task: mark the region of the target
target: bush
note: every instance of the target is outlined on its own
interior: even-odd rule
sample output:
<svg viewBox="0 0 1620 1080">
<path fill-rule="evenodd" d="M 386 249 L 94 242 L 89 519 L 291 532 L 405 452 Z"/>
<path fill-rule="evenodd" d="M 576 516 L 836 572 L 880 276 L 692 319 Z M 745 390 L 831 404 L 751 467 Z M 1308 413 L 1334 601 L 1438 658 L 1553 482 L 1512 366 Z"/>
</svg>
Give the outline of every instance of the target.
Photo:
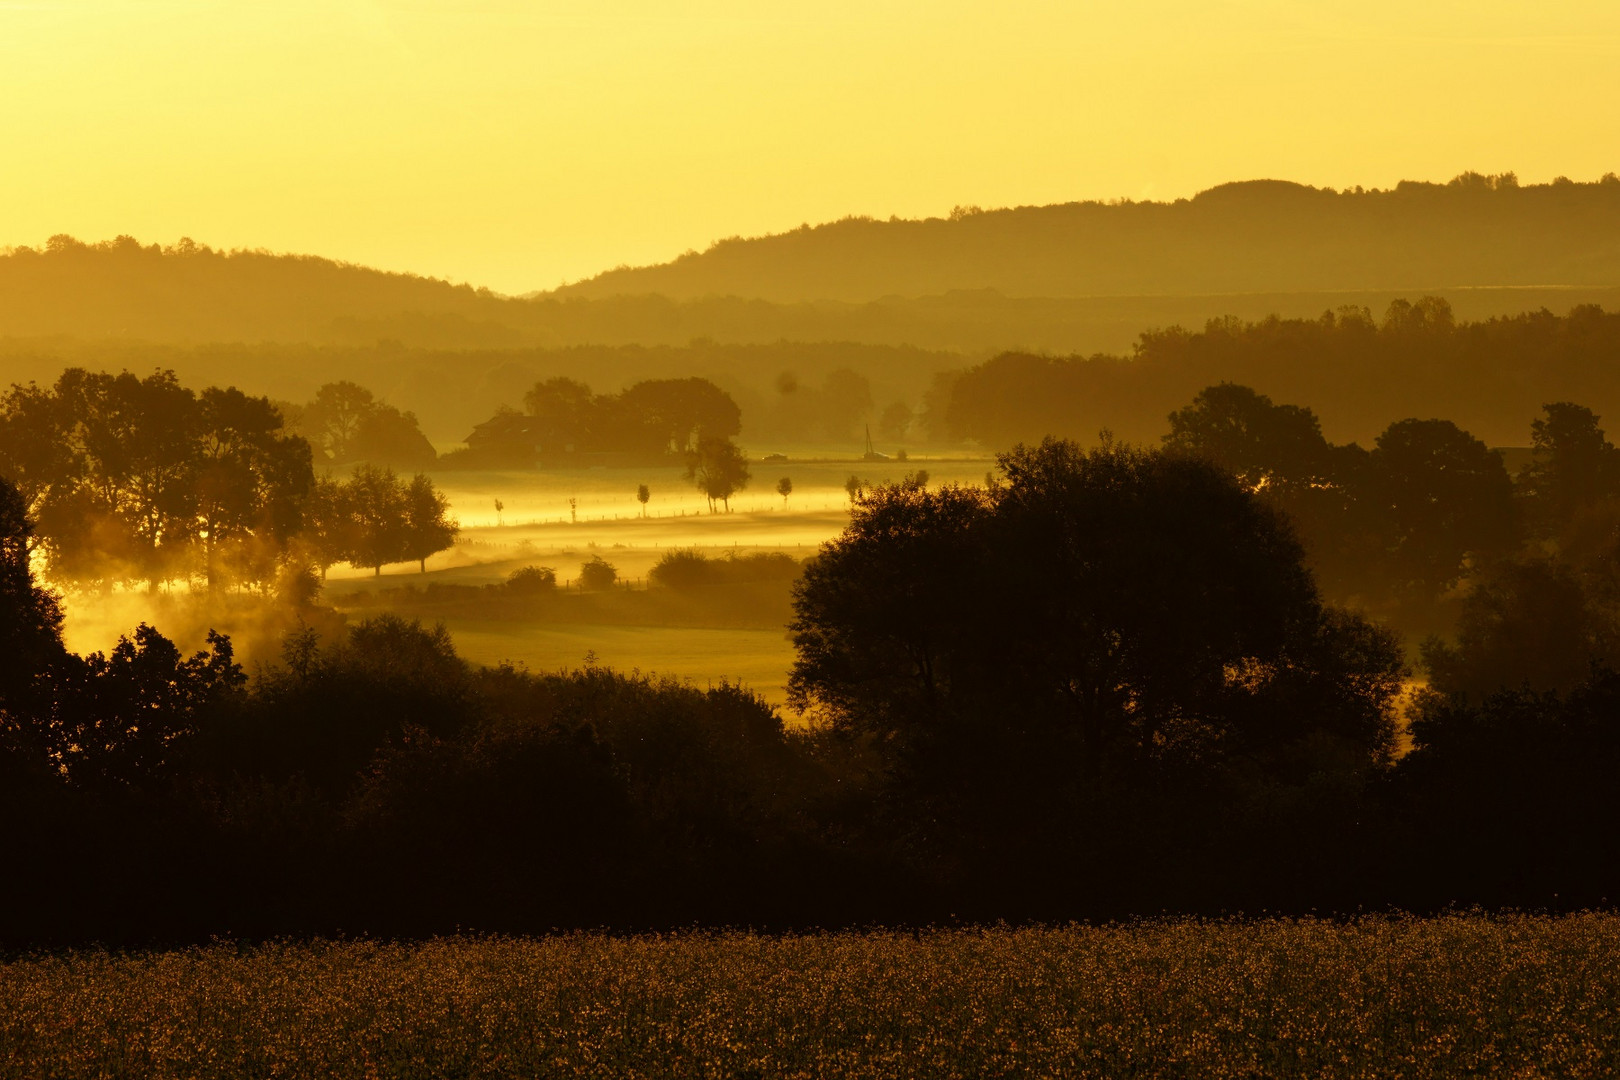
<svg viewBox="0 0 1620 1080">
<path fill-rule="evenodd" d="M 720 559 L 711 559 L 696 549 L 677 549 L 666 552 L 649 573 L 649 581 L 657 585 L 676 590 L 686 590 L 716 585 L 761 583 L 775 581 L 788 582 L 798 578 L 801 567 L 797 561 L 782 552 L 765 552 L 742 555 L 730 554 Z"/>
<path fill-rule="evenodd" d="M 617 569 L 598 555 L 581 565 L 579 578 L 582 589 L 593 591 L 599 591 L 611 588 L 618 579 Z"/>
<path fill-rule="evenodd" d="M 556 589 L 556 572 L 553 568 L 530 565 L 515 571 L 506 579 L 505 588 L 513 594 L 528 596 L 550 593 Z"/>
</svg>

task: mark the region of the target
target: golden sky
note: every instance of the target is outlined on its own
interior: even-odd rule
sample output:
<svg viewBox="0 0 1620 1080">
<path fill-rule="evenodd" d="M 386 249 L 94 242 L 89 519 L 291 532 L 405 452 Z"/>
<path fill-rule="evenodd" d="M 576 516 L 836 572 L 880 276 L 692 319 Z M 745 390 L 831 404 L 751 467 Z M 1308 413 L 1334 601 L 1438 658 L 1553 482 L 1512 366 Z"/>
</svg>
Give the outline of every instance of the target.
<svg viewBox="0 0 1620 1080">
<path fill-rule="evenodd" d="M 724 236 L 761 234 L 852 214 L 931 216 L 965 203 L 987 207 L 1101 198 L 1176 198 L 1229 179 L 1276 177 L 1338 187 L 1513 170 L 1526 182 L 1620 171 L 1620 2 L 1529 0 L 1143 0 L 1094 2 L 923 0 L 580 0 L 0 0 L 0 244 L 35 244 L 60 231 L 91 241 L 118 235 L 308 252 L 523 293 L 625 263 L 657 262 Z"/>
</svg>

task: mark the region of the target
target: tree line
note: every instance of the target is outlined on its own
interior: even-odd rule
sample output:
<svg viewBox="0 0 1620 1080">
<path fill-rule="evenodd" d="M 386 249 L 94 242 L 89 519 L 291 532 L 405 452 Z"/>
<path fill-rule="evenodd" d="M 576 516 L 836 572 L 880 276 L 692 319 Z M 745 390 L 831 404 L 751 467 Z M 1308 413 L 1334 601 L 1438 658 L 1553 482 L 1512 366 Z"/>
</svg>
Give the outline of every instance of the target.
<svg viewBox="0 0 1620 1080">
<path fill-rule="evenodd" d="M 524 394 L 522 411 L 506 406 L 468 435 L 466 449 L 446 455 L 446 464 L 485 468 L 527 468 L 611 459 L 637 463 L 655 463 L 685 455 L 703 440 L 726 440 L 741 430 L 741 412 L 729 394 L 703 378 L 641 380 L 615 394 L 594 394 L 586 383 L 560 376 L 538 382 Z"/>
<path fill-rule="evenodd" d="M 1593 410 L 1572 402 L 1550 402 L 1530 425 L 1525 451 L 1510 472 L 1506 457 L 1449 420 L 1409 418 L 1389 424 L 1370 447 L 1328 442 L 1311 408 L 1280 404 L 1246 386 L 1224 383 L 1206 388 L 1171 416 L 1165 447 L 1216 462 L 1260 499 L 1287 515 L 1303 542 L 1321 590 L 1337 601 L 1373 612 L 1384 621 L 1418 633 L 1450 629 L 1465 604 L 1505 566 L 1527 560 L 1555 560 L 1587 572 L 1600 562 L 1610 537 L 1620 529 L 1620 457 Z"/>
<path fill-rule="evenodd" d="M 56 582 L 90 589 L 139 582 L 154 588 L 170 582 L 271 589 L 294 585 L 300 574 L 345 560 L 365 569 L 396 561 L 418 561 L 449 546 L 457 532 L 444 499 L 424 474 L 407 482 L 387 469 L 363 465 L 345 480 L 317 474 L 312 443 L 286 425 L 281 409 L 267 399 L 213 386 L 196 393 L 164 370 L 145 377 L 67 369 L 50 387 L 16 385 L 0 399 L 0 474 L 14 486 L 33 525 L 29 543 Z"/>
<path fill-rule="evenodd" d="M 189 658 L 149 626 L 104 655 L 74 658 L 60 646 L 58 600 L 31 580 L 27 507 L 11 486 L 0 487 L 0 633 L 9 644 L 0 673 L 0 814 L 0 856 L 12 872 L 0 925 L 12 941 L 115 940 L 319 932 L 428 933 L 457 927 L 517 931 L 563 926 L 844 925 L 873 921 L 1104 917 L 1172 911 L 1430 909 L 1451 904 L 1586 905 L 1617 895 L 1620 803 L 1609 777 L 1620 756 L 1612 606 L 1615 532 L 1594 543 L 1611 555 L 1572 567 L 1573 539 L 1480 565 L 1454 634 L 1418 649 L 1429 682 L 1402 719 L 1400 699 L 1413 665 L 1394 630 L 1322 598 L 1291 520 L 1256 478 L 1185 448 L 1046 441 L 1007 452 L 986 485 L 930 487 L 914 477 L 857 494 L 849 527 L 806 566 L 794 589 L 792 697 L 812 723 L 794 730 L 756 696 L 730 685 L 703 689 L 597 667 L 550 675 L 465 664 L 445 632 L 385 615 L 321 639 L 308 630 L 288 635 L 281 661 L 245 679 L 223 638 Z M 1613 462 L 1613 448 L 1571 458 L 1552 409 L 1531 469 L 1545 508 L 1580 486 L 1580 461 Z M 659 573 L 678 588 L 716 571 L 673 556 Z"/>
<path fill-rule="evenodd" d="M 1131 355 L 1056 356 L 1009 352 L 970 368 L 938 376 L 926 402 L 925 422 L 933 438 L 978 441 L 988 447 L 1004 447 L 1050 434 L 1089 439 L 1105 426 L 1126 438 L 1149 439 L 1163 434 L 1163 417 L 1206 386 L 1225 380 L 1251 386 L 1279 400 L 1313 402 L 1328 428 L 1367 440 L 1394 416 L 1453 416 L 1494 445 L 1516 445 L 1527 419 L 1524 401 L 1579 401 L 1608 416 L 1620 412 L 1620 372 L 1611 360 L 1620 348 L 1620 316 L 1595 305 L 1577 306 L 1561 317 L 1545 310 L 1475 322 L 1458 322 L 1445 299 L 1393 300 L 1380 318 L 1364 307 L 1342 307 L 1312 319 L 1212 319 L 1196 332 L 1174 326 L 1141 334 Z"/>
</svg>

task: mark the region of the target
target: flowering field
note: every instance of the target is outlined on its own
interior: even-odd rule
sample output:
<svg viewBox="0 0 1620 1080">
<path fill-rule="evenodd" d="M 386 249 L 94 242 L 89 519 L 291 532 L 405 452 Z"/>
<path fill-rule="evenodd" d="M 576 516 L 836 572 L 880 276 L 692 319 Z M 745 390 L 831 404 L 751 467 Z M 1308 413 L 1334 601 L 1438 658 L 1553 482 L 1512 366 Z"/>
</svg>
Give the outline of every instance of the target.
<svg viewBox="0 0 1620 1080">
<path fill-rule="evenodd" d="M 1134 1077 L 1605 1076 L 1620 1062 L 1620 917 L 1587 914 L 1568 917 L 1493 916 L 1231 923 L 1149 922 L 1114 927 L 847 933 L 782 937 L 735 933 L 626 938 L 584 934 L 536 939 L 456 938 L 411 945 L 319 942 L 127 955 L 84 952 L 18 958 L 0 965 L 0 1074 L 9 1077 L 565 1077 Z"/>
</svg>

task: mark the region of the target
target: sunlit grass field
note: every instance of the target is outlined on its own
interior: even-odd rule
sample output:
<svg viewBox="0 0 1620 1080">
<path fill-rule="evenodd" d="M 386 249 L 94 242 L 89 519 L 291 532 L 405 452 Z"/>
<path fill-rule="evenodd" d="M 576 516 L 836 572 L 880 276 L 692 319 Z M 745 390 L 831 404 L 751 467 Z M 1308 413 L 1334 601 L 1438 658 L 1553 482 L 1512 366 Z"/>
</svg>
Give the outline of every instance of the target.
<svg viewBox="0 0 1620 1080">
<path fill-rule="evenodd" d="M 1557 918 L 1518 915 L 1364 919 L 1360 921 L 1152 922 L 1102 928 L 986 929 L 778 936 L 737 933 L 628 937 L 582 934 L 535 939 L 453 938 L 417 944 L 291 943 L 142 954 L 82 952 L 26 957 L 0 964 L 0 1073 L 7 1077 L 963 1077 L 1596 1077 L 1612 1075 L 1620 1056 L 1620 917 L 1586 914 Z"/>
<path fill-rule="evenodd" d="M 803 561 L 845 528 L 850 510 L 844 482 L 853 473 L 869 484 L 897 480 L 922 468 L 934 483 L 981 483 L 994 461 L 960 456 L 943 459 L 918 455 L 906 462 L 792 457 L 786 462 L 750 462 L 755 478 L 732 502 L 732 512 L 708 513 L 707 501 L 677 466 L 479 472 L 445 470 L 433 475 L 463 529 L 455 545 L 425 562 L 388 565 L 380 576 L 342 564 L 332 567 L 320 599 L 354 620 L 390 610 L 388 603 L 362 604 L 354 596 L 441 584 L 477 586 L 498 583 L 523 566 L 550 566 L 565 590 L 576 587 L 580 564 L 599 555 L 617 568 L 623 589 L 646 589 L 648 571 L 671 549 L 695 549 L 712 558 L 778 551 Z M 515 663 L 539 672 L 578 668 L 589 658 L 605 667 L 671 676 L 701 686 L 725 681 L 743 684 L 774 705 L 783 705 L 793 651 L 784 631 L 788 613 L 785 585 L 780 602 L 764 607 L 751 619 L 657 618 L 639 626 L 625 616 L 600 625 L 576 618 L 551 623 L 543 612 L 526 621 L 470 603 L 437 611 L 419 606 L 402 614 L 446 623 L 462 656 L 478 664 Z M 186 650 L 204 648 L 211 628 L 230 634 L 250 670 L 280 659 L 280 631 L 268 632 L 253 608 L 236 609 L 178 587 L 157 595 L 136 586 L 110 591 L 68 594 L 64 638 L 75 652 L 105 651 L 142 621 L 154 623 Z M 774 489 L 781 476 L 793 478 L 794 490 L 786 501 Z M 634 498 L 640 483 L 652 491 L 645 509 Z"/>
<path fill-rule="evenodd" d="M 645 588 L 647 573 L 669 549 L 694 548 L 712 557 L 776 550 L 803 560 L 844 529 L 850 504 L 843 484 L 852 473 L 868 483 L 892 482 L 920 469 L 928 471 L 930 483 L 981 483 L 994 462 L 968 457 L 931 458 L 918 455 L 905 462 L 792 457 L 786 462 L 750 461 L 753 481 L 733 499 L 731 513 L 708 513 L 707 501 L 677 466 L 486 472 L 443 472 L 434 476 L 464 530 L 455 548 L 429 559 L 425 575 L 414 564 L 388 567 L 380 578 L 346 567 L 333 568 L 327 598 L 354 616 L 368 613 L 343 600 L 356 592 L 440 583 L 489 584 L 526 565 L 550 566 L 566 588 L 577 577 L 581 563 L 598 555 L 614 565 L 628 588 Z M 706 686 L 723 680 L 742 683 L 773 704 L 782 705 L 793 652 L 782 625 L 729 626 L 552 624 L 488 618 L 477 610 L 465 608 L 431 616 L 445 622 L 463 656 L 480 664 L 511 662 L 539 671 L 578 667 L 589 657 L 615 669 L 660 673 Z M 785 501 L 775 490 L 782 476 L 793 479 L 793 492 Z M 647 484 L 652 495 L 645 509 L 634 498 L 639 484 Z"/>
</svg>

